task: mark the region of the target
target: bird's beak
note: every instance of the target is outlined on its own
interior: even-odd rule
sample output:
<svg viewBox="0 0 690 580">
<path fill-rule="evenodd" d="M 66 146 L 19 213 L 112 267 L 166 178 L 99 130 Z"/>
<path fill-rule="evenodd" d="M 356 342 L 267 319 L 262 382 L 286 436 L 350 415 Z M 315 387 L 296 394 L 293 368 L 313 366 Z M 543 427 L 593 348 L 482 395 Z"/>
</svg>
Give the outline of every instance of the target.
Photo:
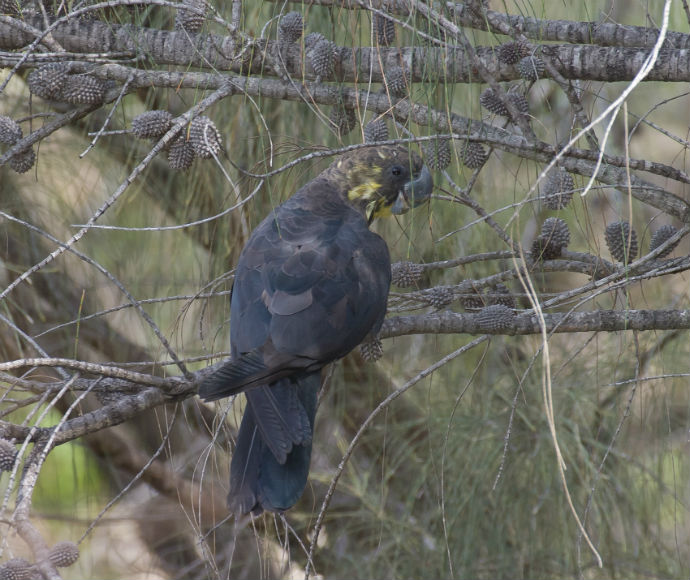
<svg viewBox="0 0 690 580">
<path fill-rule="evenodd" d="M 417 178 L 406 183 L 400 192 L 391 208 L 391 213 L 395 215 L 400 215 L 406 213 L 411 208 L 417 207 L 428 201 L 431 195 L 433 188 L 433 180 L 430 171 L 424 165 Z"/>
<path fill-rule="evenodd" d="M 409 204 L 402 191 L 400 191 L 395 201 L 390 210 L 393 215 L 400 215 L 406 213 L 410 208 Z"/>
<path fill-rule="evenodd" d="M 426 166 L 423 166 L 419 176 L 415 179 L 405 184 L 403 192 L 406 199 L 410 207 L 414 208 L 428 201 L 433 190 L 433 181 L 431 173 Z M 400 195 L 393 207 L 396 207 L 400 198 Z"/>
</svg>

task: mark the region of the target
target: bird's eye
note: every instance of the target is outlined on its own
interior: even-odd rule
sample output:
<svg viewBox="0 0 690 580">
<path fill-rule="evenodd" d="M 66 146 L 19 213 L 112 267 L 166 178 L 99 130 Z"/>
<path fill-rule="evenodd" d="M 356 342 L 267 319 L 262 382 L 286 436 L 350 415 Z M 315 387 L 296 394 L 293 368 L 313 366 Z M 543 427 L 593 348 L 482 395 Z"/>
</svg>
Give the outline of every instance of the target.
<svg viewBox="0 0 690 580">
<path fill-rule="evenodd" d="M 396 165 L 391 168 L 391 171 L 394 176 L 399 176 L 403 173 L 403 169 L 401 166 L 397 165 Z"/>
</svg>

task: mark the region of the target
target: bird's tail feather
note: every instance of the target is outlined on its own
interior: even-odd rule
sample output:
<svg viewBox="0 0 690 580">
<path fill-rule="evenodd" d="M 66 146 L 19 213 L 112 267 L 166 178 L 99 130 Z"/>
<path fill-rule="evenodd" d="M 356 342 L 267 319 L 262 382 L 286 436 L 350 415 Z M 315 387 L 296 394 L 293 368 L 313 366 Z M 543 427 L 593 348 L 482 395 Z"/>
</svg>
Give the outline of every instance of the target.
<svg viewBox="0 0 690 580">
<path fill-rule="evenodd" d="M 276 512 L 285 511 L 294 505 L 301 495 L 307 482 L 311 456 L 311 440 L 317 401 L 317 395 L 320 385 L 320 371 L 298 378 L 282 379 L 271 385 L 262 388 L 273 391 L 275 401 L 288 402 L 293 411 L 289 412 L 284 407 L 281 419 L 267 418 L 263 415 L 270 407 L 254 407 L 251 394 L 240 428 L 236 447 L 232 458 L 228 504 L 232 512 L 242 514 L 250 512 L 259 513 L 264 510 Z M 263 436 L 270 437 L 273 431 L 259 428 L 261 421 L 282 422 L 294 433 L 308 433 L 309 437 L 302 436 L 300 443 L 294 442 L 280 462 Z M 247 393 L 254 393 L 260 389 L 255 389 Z M 302 423 L 306 419 L 308 426 Z M 298 405 L 300 410 L 294 412 Z"/>
<path fill-rule="evenodd" d="M 288 379 L 283 379 L 271 385 L 263 385 L 246 391 L 248 403 L 248 409 L 252 412 L 261 437 L 279 464 L 285 463 L 288 454 L 294 446 L 311 442 L 312 425 L 307 413 L 299 397 L 301 386 L 292 382 Z"/>
</svg>

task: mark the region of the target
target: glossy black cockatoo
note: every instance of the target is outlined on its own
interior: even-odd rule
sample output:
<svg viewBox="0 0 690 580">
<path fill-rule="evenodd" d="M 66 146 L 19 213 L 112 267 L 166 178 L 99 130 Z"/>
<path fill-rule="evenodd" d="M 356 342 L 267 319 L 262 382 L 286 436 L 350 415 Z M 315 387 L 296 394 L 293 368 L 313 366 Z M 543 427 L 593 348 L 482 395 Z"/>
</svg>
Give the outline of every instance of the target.
<svg viewBox="0 0 690 580">
<path fill-rule="evenodd" d="M 374 146 L 345 154 L 274 210 L 255 228 L 242 252 L 237 265 L 231 297 L 231 359 L 201 384 L 199 395 L 207 402 L 245 392 L 247 401 L 231 463 L 229 507 L 234 514 L 280 512 L 291 508 L 303 493 L 309 472 L 314 422 L 322 367 L 348 354 L 369 335 L 375 336 L 384 321 L 391 277 L 389 249 L 382 238 L 368 229 L 376 217 L 402 213 L 430 198 L 433 179 L 419 157 L 405 146 Z"/>
</svg>

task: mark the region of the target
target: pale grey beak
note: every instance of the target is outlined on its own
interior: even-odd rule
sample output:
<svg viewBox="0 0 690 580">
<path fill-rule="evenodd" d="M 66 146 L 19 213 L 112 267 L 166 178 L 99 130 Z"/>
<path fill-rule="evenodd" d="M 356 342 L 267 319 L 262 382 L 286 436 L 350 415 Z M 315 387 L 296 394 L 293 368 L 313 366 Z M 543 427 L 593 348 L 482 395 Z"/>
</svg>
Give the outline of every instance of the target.
<svg viewBox="0 0 690 580">
<path fill-rule="evenodd" d="M 428 201 L 433 190 L 433 181 L 431 173 L 425 165 L 417 178 L 404 185 L 404 195 L 410 207 L 414 208 Z M 395 201 L 394 208 L 398 205 L 398 200 Z"/>
<path fill-rule="evenodd" d="M 398 195 L 394 203 L 391 208 L 391 213 L 394 215 L 400 215 L 406 213 L 410 208 L 409 204 L 402 191 Z"/>
</svg>

